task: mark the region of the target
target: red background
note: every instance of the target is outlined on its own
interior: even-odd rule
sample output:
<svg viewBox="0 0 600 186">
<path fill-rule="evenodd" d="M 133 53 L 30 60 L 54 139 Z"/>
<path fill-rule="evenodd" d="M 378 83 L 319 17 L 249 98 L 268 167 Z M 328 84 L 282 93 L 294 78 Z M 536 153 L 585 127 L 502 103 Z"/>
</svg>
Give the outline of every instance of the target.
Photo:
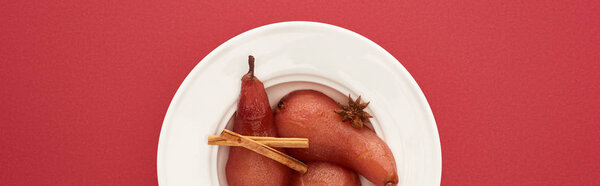
<svg viewBox="0 0 600 186">
<path fill-rule="evenodd" d="M 270 23 L 293 20 L 305 20 L 329 23 L 350 29 L 376 42 L 402 62 L 424 91 L 436 118 L 442 145 L 443 168 L 442 185 L 600 185 L 600 1 L 507 1 L 495 2 L 467 1 L 403 1 L 368 3 L 364 1 L 271 2 L 207 1 L 190 0 L 178 1 L 62 1 L 41 3 L 33 1 L 4 1 L 0 3 L 0 110 L 0 183 L 8 185 L 156 185 L 156 149 L 163 117 L 176 90 L 191 69 L 213 49 L 230 38 L 247 30 Z"/>
</svg>

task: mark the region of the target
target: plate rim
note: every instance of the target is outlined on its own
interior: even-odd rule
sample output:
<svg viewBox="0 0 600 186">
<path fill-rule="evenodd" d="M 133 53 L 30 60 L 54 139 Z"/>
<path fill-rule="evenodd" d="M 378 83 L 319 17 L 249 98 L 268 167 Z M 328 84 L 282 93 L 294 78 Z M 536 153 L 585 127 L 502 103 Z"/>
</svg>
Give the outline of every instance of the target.
<svg viewBox="0 0 600 186">
<path fill-rule="evenodd" d="M 299 26 L 312 27 L 324 27 L 335 30 L 339 32 L 344 32 L 355 38 L 363 41 L 383 54 L 383 57 L 396 62 L 393 66 L 398 71 L 402 73 L 398 74 L 405 77 L 408 81 L 408 86 L 415 91 L 419 103 L 424 106 L 425 115 L 425 119 L 430 121 L 433 126 L 427 126 L 434 138 L 433 141 L 434 148 L 432 152 L 435 152 L 434 156 L 439 164 L 435 183 L 441 184 L 442 170 L 442 157 L 441 142 L 434 115 L 428 102 L 422 90 L 408 70 L 392 54 L 376 43 L 368 38 L 348 29 L 334 25 L 320 22 L 308 21 L 286 21 L 282 22 L 273 23 L 257 27 L 241 33 L 229 39 L 208 53 L 204 58 L 200 60 L 186 76 L 174 95 L 169 105 L 164 117 L 159 135 L 156 156 L 157 179 L 159 186 L 161 183 L 161 174 L 164 169 L 161 163 L 163 149 L 166 147 L 165 136 L 169 128 L 168 122 L 173 114 L 174 106 L 181 98 L 181 93 L 190 86 L 191 79 L 206 65 L 206 61 L 210 61 L 224 49 L 236 41 L 243 39 L 252 34 L 264 30 L 273 29 L 279 27 L 295 27 Z"/>
</svg>

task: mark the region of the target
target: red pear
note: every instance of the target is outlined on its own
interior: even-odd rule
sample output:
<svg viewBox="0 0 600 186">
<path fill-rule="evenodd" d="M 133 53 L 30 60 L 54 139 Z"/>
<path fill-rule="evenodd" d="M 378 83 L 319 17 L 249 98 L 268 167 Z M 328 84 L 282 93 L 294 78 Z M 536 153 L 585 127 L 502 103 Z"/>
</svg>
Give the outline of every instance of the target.
<svg viewBox="0 0 600 186">
<path fill-rule="evenodd" d="M 341 166 L 330 163 L 324 162 L 308 162 L 307 164 L 309 168 L 306 174 L 302 174 L 298 173 L 293 173 L 290 185 L 293 186 L 360 186 L 361 184 L 358 175 L 354 172 Z"/>
<path fill-rule="evenodd" d="M 234 118 L 234 122 L 233 131 L 243 135 L 254 136 L 264 136 L 277 137 L 277 132 L 274 124 L 273 115 L 263 84 L 258 78 L 254 76 L 254 58 L 249 55 L 249 72 L 241 78 L 241 90 L 236 112 Z M 226 167 L 226 175 L 229 186 L 256 185 L 265 185 L 282 186 L 288 184 L 291 173 L 291 169 L 273 160 L 241 147 L 231 147 Z M 282 151 L 282 149 L 277 150 Z"/>
<path fill-rule="evenodd" d="M 299 90 L 288 94 L 281 99 L 275 112 L 275 121 L 279 135 L 283 137 L 302 137 L 310 139 L 310 147 L 306 149 L 288 149 L 288 153 L 301 160 L 308 161 L 325 161 L 341 165 L 349 168 L 362 175 L 377 185 L 396 185 L 398 181 L 395 161 L 392 152 L 384 141 L 378 137 L 374 131 L 362 126 L 364 118 L 367 123 L 370 115 L 362 111 L 367 104 L 353 103 L 343 107 L 329 97 L 320 92 L 312 90 Z M 344 111 L 353 112 L 342 117 Z"/>
</svg>

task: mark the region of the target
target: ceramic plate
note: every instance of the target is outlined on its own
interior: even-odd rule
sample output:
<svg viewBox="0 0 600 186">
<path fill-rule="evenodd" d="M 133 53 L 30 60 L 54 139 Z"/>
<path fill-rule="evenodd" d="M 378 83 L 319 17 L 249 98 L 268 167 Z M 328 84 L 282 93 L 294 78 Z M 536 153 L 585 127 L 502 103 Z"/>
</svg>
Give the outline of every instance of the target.
<svg viewBox="0 0 600 186">
<path fill-rule="evenodd" d="M 321 91 L 340 102 L 345 102 L 345 95 L 350 94 L 354 97 L 361 95 L 363 99 L 371 102 L 367 111 L 374 116 L 371 126 L 390 147 L 394 155 L 400 180 L 399 185 L 407 186 L 424 185 L 439 185 L 441 178 L 441 149 L 434 117 L 422 92 L 414 80 L 400 62 L 378 45 L 357 33 L 338 27 L 322 23 L 306 22 L 284 22 L 259 27 L 238 35 L 218 47 L 204 58 L 187 76 L 173 98 L 166 114 L 160 135 L 157 156 L 157 171 L 159 184 L 163 186 L 192 185 L 227 185 L 224 173 L 224 166 L 228 152 L 228 148 L 207 145 L 207 136 L 219 134 L 222 129 L 231 127 L 230 120 L 235 110 L 240 88 L 240 77 L 247 72 L 247 55 L 254 55 L 256 59 L 255 75 L 263 81 L 272 106 L 287 93 L 299 89 L 313 89 Z M 361 178 L 365 186 L 372 184 Z"/>
</svg>

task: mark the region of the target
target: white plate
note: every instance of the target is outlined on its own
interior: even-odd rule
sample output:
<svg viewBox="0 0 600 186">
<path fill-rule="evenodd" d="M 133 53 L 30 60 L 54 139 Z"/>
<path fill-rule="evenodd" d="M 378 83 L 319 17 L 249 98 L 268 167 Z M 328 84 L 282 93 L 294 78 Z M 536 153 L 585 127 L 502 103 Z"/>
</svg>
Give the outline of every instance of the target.
<svg viewBox="0 0 600 186">
<path fill-rule="evenodd" d="M 375 116 L 372 126 L 381 138 L 385 140 L 394 154 L 398 170 L 400 185 L 408 186 L 425 185 L 439 185 L 441 178 L 441 150 L 436 126 L 433 115 L 423 94 L 414 80 L 396 59 L 377 44 L 358 34 L 342 28 L 322 23 L 306 22 L 285 22 L 263 26 L 243 33 L 226 42 L 207 55 L 188 75 L 176 93 L 167 111 L 160 135 L 157 156 L 157 171 L 159 184 L 164 186 L 187 185 L 226 185 L 223 167 L 226 160 L 227 149 L 207 145 L 207 136 L 217 134 L 227 126 L 234 111 L 239 92 L 241 76 L 247 72 L 247 57 L 250 53 L 256 57 L 255 74 L 264 82 L 272 107 L 285 94 L 296 89 L 308 88 L 322 91 L 338 101 L 343 102 L 345 94 L 362 95 L 363 99 L 371 101 L 368 111 Z"/>
</svg>

